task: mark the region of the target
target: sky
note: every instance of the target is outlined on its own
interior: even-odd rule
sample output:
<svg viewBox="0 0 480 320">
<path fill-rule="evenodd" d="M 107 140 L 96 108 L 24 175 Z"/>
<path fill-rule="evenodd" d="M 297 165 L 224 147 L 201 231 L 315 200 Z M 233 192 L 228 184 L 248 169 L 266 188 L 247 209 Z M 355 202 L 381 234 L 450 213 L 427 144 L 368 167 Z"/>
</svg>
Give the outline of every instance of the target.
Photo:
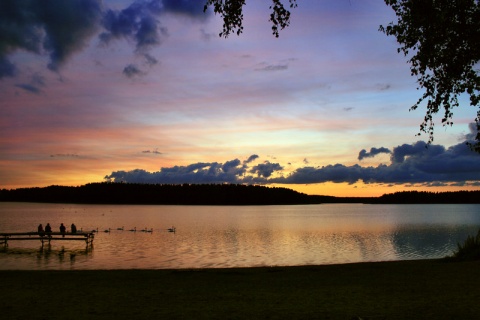
<svg viewBox="0 0 480 320">
<path fill-rule="evenodd" d="M 269 0 L 248 1 L 244 9 L 244 30 L 240 36 L 219 37 L 223 21 L 210 10 L 203 12 L 204 0 L 52 0 L 47 4 L 32 0 L 3 0 L 0 5 L 0 188 L 9 189 L 55 185 L 77 186 L 92 182 L 179 183 L 244 183 L 288 188 L 309 194 L 341 196 L 375 196 L 405 190 L 439 191 L 480 190 L 480 155 L 469 150 L 465 143 L 473 138 L 476 109 L 470 106 L 466 97 L 461 97 L 461 107 L 454 110 L 453 127 L 441 127 L 441 116 L 436 119 L 435 141 L 427 148 L 427 134 L 417 135 L 426 109 L 408 110 L 423 94 L 409 70 L 408 58 L 398 53 L 396 40 L 377 30 L 396 19 L 393 10 L 381 0 L 297 0 L 298 7 L 292 9 L 290 26 L 281 31 L 278 39 L 271 34 Z"/>
</svg>

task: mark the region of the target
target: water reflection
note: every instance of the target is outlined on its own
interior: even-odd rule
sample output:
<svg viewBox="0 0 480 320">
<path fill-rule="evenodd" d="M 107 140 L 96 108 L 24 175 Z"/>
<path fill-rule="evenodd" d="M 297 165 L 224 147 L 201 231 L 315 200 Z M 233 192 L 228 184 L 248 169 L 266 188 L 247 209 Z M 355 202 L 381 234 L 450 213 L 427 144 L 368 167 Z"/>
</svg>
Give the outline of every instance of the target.
<svg viewBox="0 0 480 320">
<path fill-rule="evenodd" d="M 255 266 L 320 264 L 443 257 L 450 254 L 469 234 L 475 234 L 480 224 L 480 205 L 427 206 L 345 205 L 220 207 L 72 205 L 0 203 L 0 232 L 24 232 L 36 227 L 39 222 L 49 221 L 55 225 L 64 222 L 68 225 L 72 222 L 84 230 L 101 230 L 95 236 L 94 243 L 95 251 L 86 251 L 84 245 L 66 242 L 62 247 L 55 243 L 41 251 L 31 243 L 14 243 L 0 251 L 0 269 L 94 269 L 244 267 Z M 177 228 L 175 233 L 167 231 L 174 224 Z M 141 232 L 142 228 L 152 232 Z"/>
<path fill-rule="evenodd" d="M 474 226 L 468 226 L 458 227 L 446 226 L 424 227 L 406 226 L 396 230 L 392 235 L 392 241 L 396 254 L 407 259 L 416 259 L 424 257 L 429 257 L 433 256 L 440 257 L 451 255 L 456 248 L 458 243 L 462 243 L 466 239 L 466 235 L 477 233 L 478 227 Z"/>
<path fill-rule="evenodd" d="M 68 249 L 68 247 L 63 246 L 59 248 L 52 248 L 52 245 L 47 244 L 33 249 L 27 248 L 23 248 L 4 246 L 0 247 L 0 254 L 3 255 L 2 263 L 6 264 L 3 269 L 16 269 L 20 265 L 27 263 L 29 264 L 34 260 L 37 267 L 41 269 L 50 266 L 57 266 L 61 265 L 66 266 L 74 270 L 77 263 L 83 264 L 93 257 L 93 247 L 89 247 L 86 249 Z M 8 266 L 15 266 L 15 268 L 8 268 Z"/>
</svg>

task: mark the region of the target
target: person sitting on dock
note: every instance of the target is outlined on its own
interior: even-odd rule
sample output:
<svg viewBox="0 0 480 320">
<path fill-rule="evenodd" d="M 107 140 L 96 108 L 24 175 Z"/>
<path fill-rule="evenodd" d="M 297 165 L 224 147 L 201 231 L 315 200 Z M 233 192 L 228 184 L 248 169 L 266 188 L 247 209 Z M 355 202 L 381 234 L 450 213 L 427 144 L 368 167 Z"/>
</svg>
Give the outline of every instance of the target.
<svg viewBox="0 0 480 320">
<path fill-rule="evenodd" d="M 71 231 L 72 235 L 73 233 L 77 233 L 77 229 L 75 225 L 75 224 L 72 223 L 71 226 Z"/>
<path fill-rule="evenodd" d="M 52 231 L 51 227 L 49 223 L 47 223 L 47 225 L 45 227 L 45 233 L 49 236 L 47 237 L 51 237 L 51 233 Z"/>
<path fill-rule="evenodd" d="M 41 224 L 39 224 L 38 229 L 38 233 L 42 238 L 45 234 L 44 232 L 43 225 Z"/>
<path fill-rule="evenodd" d="M 61 223 L 60 228 L 60 232 L 62 235 L 62 237 L 65 237 L 66 228 L 63 223 Z"/>
</svg>

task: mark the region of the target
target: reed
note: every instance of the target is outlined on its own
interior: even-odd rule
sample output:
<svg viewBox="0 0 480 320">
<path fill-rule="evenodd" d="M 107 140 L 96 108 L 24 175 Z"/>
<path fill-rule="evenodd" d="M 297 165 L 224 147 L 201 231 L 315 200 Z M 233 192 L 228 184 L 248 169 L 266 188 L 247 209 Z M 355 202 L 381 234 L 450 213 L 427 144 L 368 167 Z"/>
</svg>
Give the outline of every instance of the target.
<svg viewBox="0 0 480 320">
<path fill-rule="evenodd" d="M 453 255 L 453 259 L 463 261 L 476 260 L 480 260 L 480 228 L 476 236 L 468 236 L 466 240 L 465 240 L 463 244 L 457 243 L 457 251 L 455 251 Z"/>
</svg>

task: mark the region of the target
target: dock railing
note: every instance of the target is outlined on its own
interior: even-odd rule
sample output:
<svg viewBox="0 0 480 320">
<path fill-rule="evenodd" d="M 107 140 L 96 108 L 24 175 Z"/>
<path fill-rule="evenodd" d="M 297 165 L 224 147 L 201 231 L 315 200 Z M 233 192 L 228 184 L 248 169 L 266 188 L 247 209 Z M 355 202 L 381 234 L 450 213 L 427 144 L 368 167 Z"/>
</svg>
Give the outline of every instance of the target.
<svg viewBox="0 0 480 320">
<path fill-rule="evenodd" d="M 85 241 L 87 247 L 92 245 L 93 247 L 94 233 L 90 232 L 65 233 L 57 232 L 40 232 L 25 232 L 21 233 L 0 233 L 0 243 L 7 247 L 9 241 L 19 241 L 38 240 L 42 242 L 42 246 L 46 243 L 50 244 L 52 240 L 53 241 Z"/>
</svg>

